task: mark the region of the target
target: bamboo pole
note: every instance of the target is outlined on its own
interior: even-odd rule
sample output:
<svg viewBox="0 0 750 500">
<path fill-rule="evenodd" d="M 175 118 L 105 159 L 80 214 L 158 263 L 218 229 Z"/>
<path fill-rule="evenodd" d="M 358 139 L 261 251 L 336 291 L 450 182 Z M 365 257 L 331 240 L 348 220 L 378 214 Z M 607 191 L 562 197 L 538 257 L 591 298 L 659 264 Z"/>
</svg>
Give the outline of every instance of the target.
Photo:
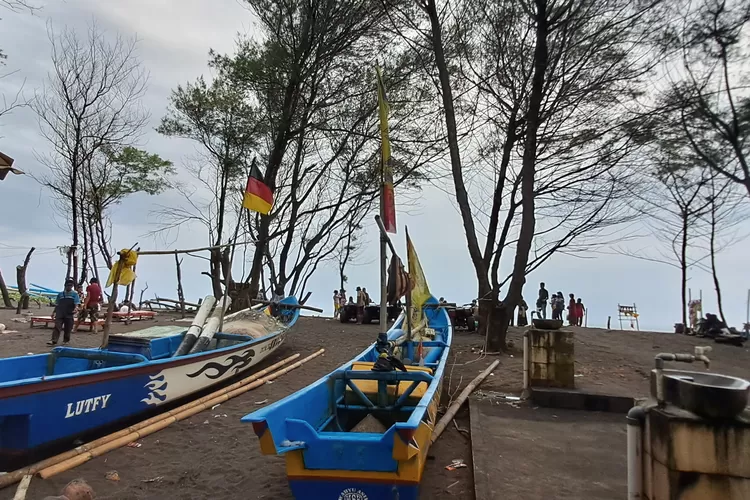
<svg viewBox="0 0 750 500">
<path fill-rule="evenodd" d="M 13 500 L 25 500 L 26 496 L 31 480 L 33 476 L 31 475 L 25 475 L 21 480 L 19 485 L 13 498 Z"/>
<path fill-rule="evenodd" d="M 46 479 L 83 464 L 92 459 L 124 446 L 131 442 L 156 432 L 176 422 L 183 420 L 217 404 L 221 403 L 265 384 L 289 372 L 323 353 L 325 349 L 320 350 L 293 364 L 244 386 L 225 393 L 210 400 L 170 416 L 139 430 L 121 437 L 69 459 L 43 469 L 36 474 L 40 477 Z"/>
<path fill-rule="evenodd" d="M 169 417 L 208 401 L 220 395 L 243 386 L 252 382 L 280 367 L 298 358 L 301 354 L 294 354 L 250 376 L 231 385 L 198 399 L 182 405 L 172 410 L 165 412 L 121 430 L 80 446 L 68 451 L 49 458 L 24 468 L 0 476 L 0 489 L 15 483 L 22 479 L 24 475 L 34 474 L 42 470 L 98 447 L 111 441 L 130 434 Z"/>
<path fill-rule="evenodd" d="M 499 364 L 501 360 L 495 360 L 487 369 L 482 372 L 473 380 L 466 387 L 461 393 L 456 401 L 448 408 L 446 412 L 434 428 L 431 438 L 431 443 L 434 443 L 438 439 L 449 423 L 450 423 L 461 406 L 469 396 L 486 378 Z"/>
<path fill-rule="evenodd" d="M 175 307 L 180 307 L 181 302 L 182 301 L 173 299 L 163 298 L 157 296 L 155 299 L 150 299 L 150 302 L 157 302 L 155 303 L 162 302 L 173 303 L 177 306 Z M 188 302 L 184 302 L 184 305 L 187 306 L 196 308 L 200 307 L 200 305 L 196 303 Z"/>
<path fill-rule="evenodd" d="M 324 310 L 316 307 L 299 304 L 282 304 L 283 308 L 292 309 L 310 310 L 310 311 L 322 313 Z M 257 299 L 252 299 L 250 302 L 256 304 L 271 305 L 275 303 L 273 301 L 269 301 Z"/>
<path fill-rule="evenodd" d="M 172 255 L 176 253 L 178 254 L 199 252 L 200 251 L 207 251 L 216 249 L 220 249 L 225 247 L 238 245 L 249 244 L 255 244 L 255 242 L 251 240 L 238 243 L 228 243 L 223 245 L 213 246 L 182 250 L 159 250 L 143 251 L 139 252 L 139 256 L 146 255 Z"/>
</svg>

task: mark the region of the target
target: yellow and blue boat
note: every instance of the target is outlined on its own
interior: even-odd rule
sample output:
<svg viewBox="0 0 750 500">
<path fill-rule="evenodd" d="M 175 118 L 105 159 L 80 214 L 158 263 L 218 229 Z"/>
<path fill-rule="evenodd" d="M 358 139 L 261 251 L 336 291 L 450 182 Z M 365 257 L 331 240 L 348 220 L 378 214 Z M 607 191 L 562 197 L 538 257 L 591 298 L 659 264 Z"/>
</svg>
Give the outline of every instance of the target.
<svg viewBox="0 0 750 500">
<path fill-rule="evenodd" d="M 295 499 L 336 500 L 416 500 L 426 461 L 433 428 L 436 422 L 442 382 L 452 340 L 452 328 L 448 314 L 431 295 L 422 306 L 424 322 L 420 334 L 416 328 L 408 338 L 405 331 L 405 315 L 401 315 L 388 332 L 389 349 L 383 349 L 383 342 L 374 343 L 354 359 L 311 385 L 263 409 L 245 416 L 242 421 L 252 424 L 264 454 L 284 455 L 289 483 Z"/>
</svg>

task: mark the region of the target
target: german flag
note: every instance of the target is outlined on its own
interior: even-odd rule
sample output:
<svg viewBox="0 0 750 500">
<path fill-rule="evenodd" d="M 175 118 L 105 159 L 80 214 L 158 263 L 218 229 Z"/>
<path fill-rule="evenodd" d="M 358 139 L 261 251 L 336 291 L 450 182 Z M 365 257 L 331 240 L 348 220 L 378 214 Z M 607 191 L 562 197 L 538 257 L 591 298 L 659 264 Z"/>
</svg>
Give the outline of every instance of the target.
<svg viewBox="0 0 750 500">
<path fill-rule="evenodd" d="M 263 181 L 263 177 L 254 159 L 251 169 L 243 199 L 243 207 L 249 210 L 255 211 L 265 215 L 269 213 L 273 205 L 273 192 Z"/>
</svg>

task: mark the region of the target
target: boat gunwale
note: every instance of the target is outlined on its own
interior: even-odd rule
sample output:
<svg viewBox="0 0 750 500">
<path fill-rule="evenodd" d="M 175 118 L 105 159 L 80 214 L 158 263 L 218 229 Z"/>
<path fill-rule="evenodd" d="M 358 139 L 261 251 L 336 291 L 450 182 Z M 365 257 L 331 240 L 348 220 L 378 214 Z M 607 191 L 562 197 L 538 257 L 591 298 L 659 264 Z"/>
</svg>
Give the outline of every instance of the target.
<svg viewBox="0 0 750 500">
<path fill-rule="evenodd" d="M 297 309 L 292 321 L 279 330 L 255 339 L 248 340 L 239 344 L 187 355 L 154 360 L 148 360 L 125 365 L 47 376 L 33 377 L 0 383 L 0 401 L 7 399 L 61 389 L 74 385 L 84 385 L 106 381 L 127 376 L 139 375 L 168 367 L 182 366 L 193 362 L 229 354 L 261 343 L 265 343 L 285 333 L 295 324 L 299 317 L 299 309 Z M 107 352 L 99 348 L 68 348 L 83 352 Z M 48 357 L 53 351 L 48 353 L 39 354 Z M 187 329 L 183 332 L 175 335 L 184 335 Z M 27 356 L 17 356 L 22 359 Z"/>
</svg>

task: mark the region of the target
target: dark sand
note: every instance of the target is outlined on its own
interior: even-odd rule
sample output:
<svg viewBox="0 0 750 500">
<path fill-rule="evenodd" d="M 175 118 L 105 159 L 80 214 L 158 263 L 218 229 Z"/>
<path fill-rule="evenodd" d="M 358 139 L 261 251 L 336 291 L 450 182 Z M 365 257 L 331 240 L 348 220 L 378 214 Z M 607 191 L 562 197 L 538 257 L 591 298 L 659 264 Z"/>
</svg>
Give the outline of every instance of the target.
<svg viewBox="0 0 750 500">
<path fill-rule="evenodd" d="M 261 455 L 256 438 L 250 426 L 239 423 L 241 417 L 259 407 L 256 403 L 265 400 L 269 403 L 303 387 L 350 359 L 373 341 L 378 331 L 378 325 L 357 326 L 320 318 L 302 318 L 287 341 L 266 364 L 272 363 L 297 352 L 304 356 L 322 347 L 328 349 L 324 355 L 262 387 L 239 396 L 212 410 L 203 412 L 140 440 L 141 448 L 121 448 L 48 480 L 33 478 L 27 498 L 35 500 L 58 493 L 69 480 L 81 477 L 93 485 L 99 499 L 229 499 L 240 498 L 288 500 L 292 498 L 286 482 L 283 458 Z M 694 345 L 712 345 L 714 349 L 709 355 L 714 371 L 750 378 L 750 353 L 748 349 L 715 344 L 710 341 L 679 335 L 576 329 L 577 384 L 585 390 L 632 396 L 646 396 L 648 391 L 648 373 L 652 366 L 654 354 L 664 351 L 691 352 Z M 431 449 L 422 488 L 421 499 L 473 499 L 474 495 L 470 440 L 451 425 Z M 445 405 L 464 386 L 498 356 L 477 356 L 481 340 L 476 334 L 456 332 L 443 392 Z M 45 352 L 50 330 L 11 322 L 12 311 L 0 310 L 0 321 L 20 333 L 0 334 L 0 357 Z M 514 344 L 510 354 L 500 356 L 501 364 L 482 386 L 482 390 L 519 394 L 522 383 L 520 330 L 513 329 L 508 337 Z M 115 326 L 114 332 L 144 328 L 156 324 L 170 324 L 172 320 L 163 315 L 158 320 Z M 99 337 L 82 331 L 74 336 L 72 346 L 98 346 Z M 502 456 L 508 465 L 524 458 L 525 452 L 511 448 Z M 541 456 L 537 466 L 552 468 L 565 467 L 553 456 Z M 459 428 L 470 429 L 468 408 L 464 406 L 455 420 Z M 444 467 L 456 458 L 464 459 L 470 467 L 448 472 Z M 565 430 L 574 438 L 576 434 L 586 432 L 585 427 L 573 424 Z M 0 500 L 12 499 L 16 487 L 0 490 Z M 108 471 L 117 471 L 121 480 L 115 482 L 104 479 Z M 571 448 L 570 453 L 586 453 L 586 449 Z M 507 475 L 523 473 L 512 468 Z M 606 483 L 609 478 L 591 478 Z M 507 498 L 537 498 L 511 495 Z"/>
</svg>

